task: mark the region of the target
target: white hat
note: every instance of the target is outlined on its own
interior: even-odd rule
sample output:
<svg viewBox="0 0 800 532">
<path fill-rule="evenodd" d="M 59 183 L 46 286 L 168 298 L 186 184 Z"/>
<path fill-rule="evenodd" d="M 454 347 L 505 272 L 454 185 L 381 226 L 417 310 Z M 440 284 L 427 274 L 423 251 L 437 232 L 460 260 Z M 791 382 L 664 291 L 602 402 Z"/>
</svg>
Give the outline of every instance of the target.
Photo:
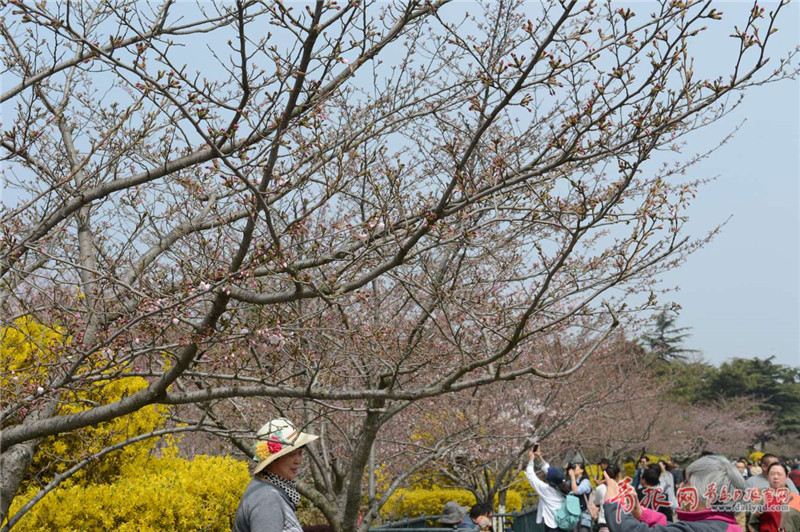
<svg viewBox="0 0 800 532">
<path fill-rule="evenodd" d="M 258 463 L 253 473 L 257 474 L 269 464 L 279 458 L 317 439 L 317 435 L 299 432 L 290 421 L 284 418 L 276 418 L 263 425 L 257 433 L 257 440 L 254 446 L 254 458 Z"/>
</svg>

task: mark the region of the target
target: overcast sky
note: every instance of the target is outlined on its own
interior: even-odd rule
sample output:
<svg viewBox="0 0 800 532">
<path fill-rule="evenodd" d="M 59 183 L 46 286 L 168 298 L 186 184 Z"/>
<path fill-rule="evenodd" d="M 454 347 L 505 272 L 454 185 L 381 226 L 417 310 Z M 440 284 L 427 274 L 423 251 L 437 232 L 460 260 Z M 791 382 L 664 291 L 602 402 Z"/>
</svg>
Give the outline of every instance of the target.
<svg viewBox="0 0 800 532">
<path fill-rule="evenodd" d="M 711 157 L 693 168 L 694 177 L 718 177 L 702 189 L 691 211 L 690 233 L 697 236 L 730 218 L 719 236 L 705 248 L 690 257 L 686 264 L 663 277 L 665 286 L 677 286 L 680 291 L 667 297 L 683 306 L 677 325 L 693 328 L 687 346 L 701 350 L 708 361 L 717 364 L 733 357 L 775 357 L 775 362 L 800 368 L 800 82 L 796 80 L 753 89 L 748 93 L 742 106 L 730 116 L 709 128 L 696 140 L 698 149 L 709 147 L 744 121 L 739 133 Z M 800 7 L 796 2 L 789 5 L 778 34 L 780 49 L 788 50 L 800 44 Z M 720 9 L 740 20 L 752 2 L 719 2 Z M 711 58 L 722 52 L 710 47 L 706 51 Z M 773 9 L 775 2 L 766 2 L 763 6 Z"/>
</svg>

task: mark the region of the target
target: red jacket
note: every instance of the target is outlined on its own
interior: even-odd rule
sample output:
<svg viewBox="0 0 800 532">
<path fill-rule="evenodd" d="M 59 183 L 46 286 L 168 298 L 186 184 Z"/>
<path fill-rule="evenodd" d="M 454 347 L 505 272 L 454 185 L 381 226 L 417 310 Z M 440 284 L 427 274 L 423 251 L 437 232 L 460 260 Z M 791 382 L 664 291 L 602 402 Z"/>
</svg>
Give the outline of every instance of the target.
<svg viewBox="0 0 800 532">
<path fill-rule="evenodd" d="M 782 527 L 782 521 L 786 512 L 774 511 L 762 512 L 758 517 L 759 523 L 759 532 L 779 532 Z M 800 511 L 800 496 L 790 492 L 790 497 L 787 504 L 790 509 Z"/>
</svg>

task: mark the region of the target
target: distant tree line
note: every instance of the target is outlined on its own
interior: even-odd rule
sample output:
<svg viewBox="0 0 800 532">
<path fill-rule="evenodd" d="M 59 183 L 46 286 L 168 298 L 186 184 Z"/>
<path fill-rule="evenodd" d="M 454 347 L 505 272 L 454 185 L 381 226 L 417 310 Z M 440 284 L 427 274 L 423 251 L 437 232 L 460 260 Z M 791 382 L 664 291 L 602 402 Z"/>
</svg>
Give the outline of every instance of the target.
<svg viewBox="0 0 800 532">
<path fill-rule="evenodd" d="M 657 373 L 669 382 L 670 395 L 674 400 L 694 405 L 737 399 L 749 399 L 763 417 L 764 427 L 753 444 L 758 447 L 778 445 L 789 447 L 800 439 L 800 369 L 775 363 L 773 355 L 765 359 L 753 358 L 733 358 L 716 367 L 697 357 L 687 356 L 698 351 L 686 348 L 683 343 L 689 335 L 690 327 L 676 327 L 677 313 L 665 311 L 657 315 L 650 331 L 643 336 L 643 343 L 651 354 Z"/>
</svg>

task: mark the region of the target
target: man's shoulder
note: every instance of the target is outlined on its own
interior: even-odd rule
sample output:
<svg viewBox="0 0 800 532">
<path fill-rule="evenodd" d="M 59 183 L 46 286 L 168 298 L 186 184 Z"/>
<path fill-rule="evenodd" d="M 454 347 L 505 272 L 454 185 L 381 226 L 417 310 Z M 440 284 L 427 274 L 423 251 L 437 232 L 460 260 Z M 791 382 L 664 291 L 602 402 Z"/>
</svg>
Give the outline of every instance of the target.
<svg viewBox="0 0 800 532">
<path fill-rule="evenodd" d="M 746 481 L 747 485 L 750 487 L 763 488 L 768 486 L 768 482 L 763 476 L 759 474 L 760 475 L 754 475 L 749 477 Z"/>
</svg>

